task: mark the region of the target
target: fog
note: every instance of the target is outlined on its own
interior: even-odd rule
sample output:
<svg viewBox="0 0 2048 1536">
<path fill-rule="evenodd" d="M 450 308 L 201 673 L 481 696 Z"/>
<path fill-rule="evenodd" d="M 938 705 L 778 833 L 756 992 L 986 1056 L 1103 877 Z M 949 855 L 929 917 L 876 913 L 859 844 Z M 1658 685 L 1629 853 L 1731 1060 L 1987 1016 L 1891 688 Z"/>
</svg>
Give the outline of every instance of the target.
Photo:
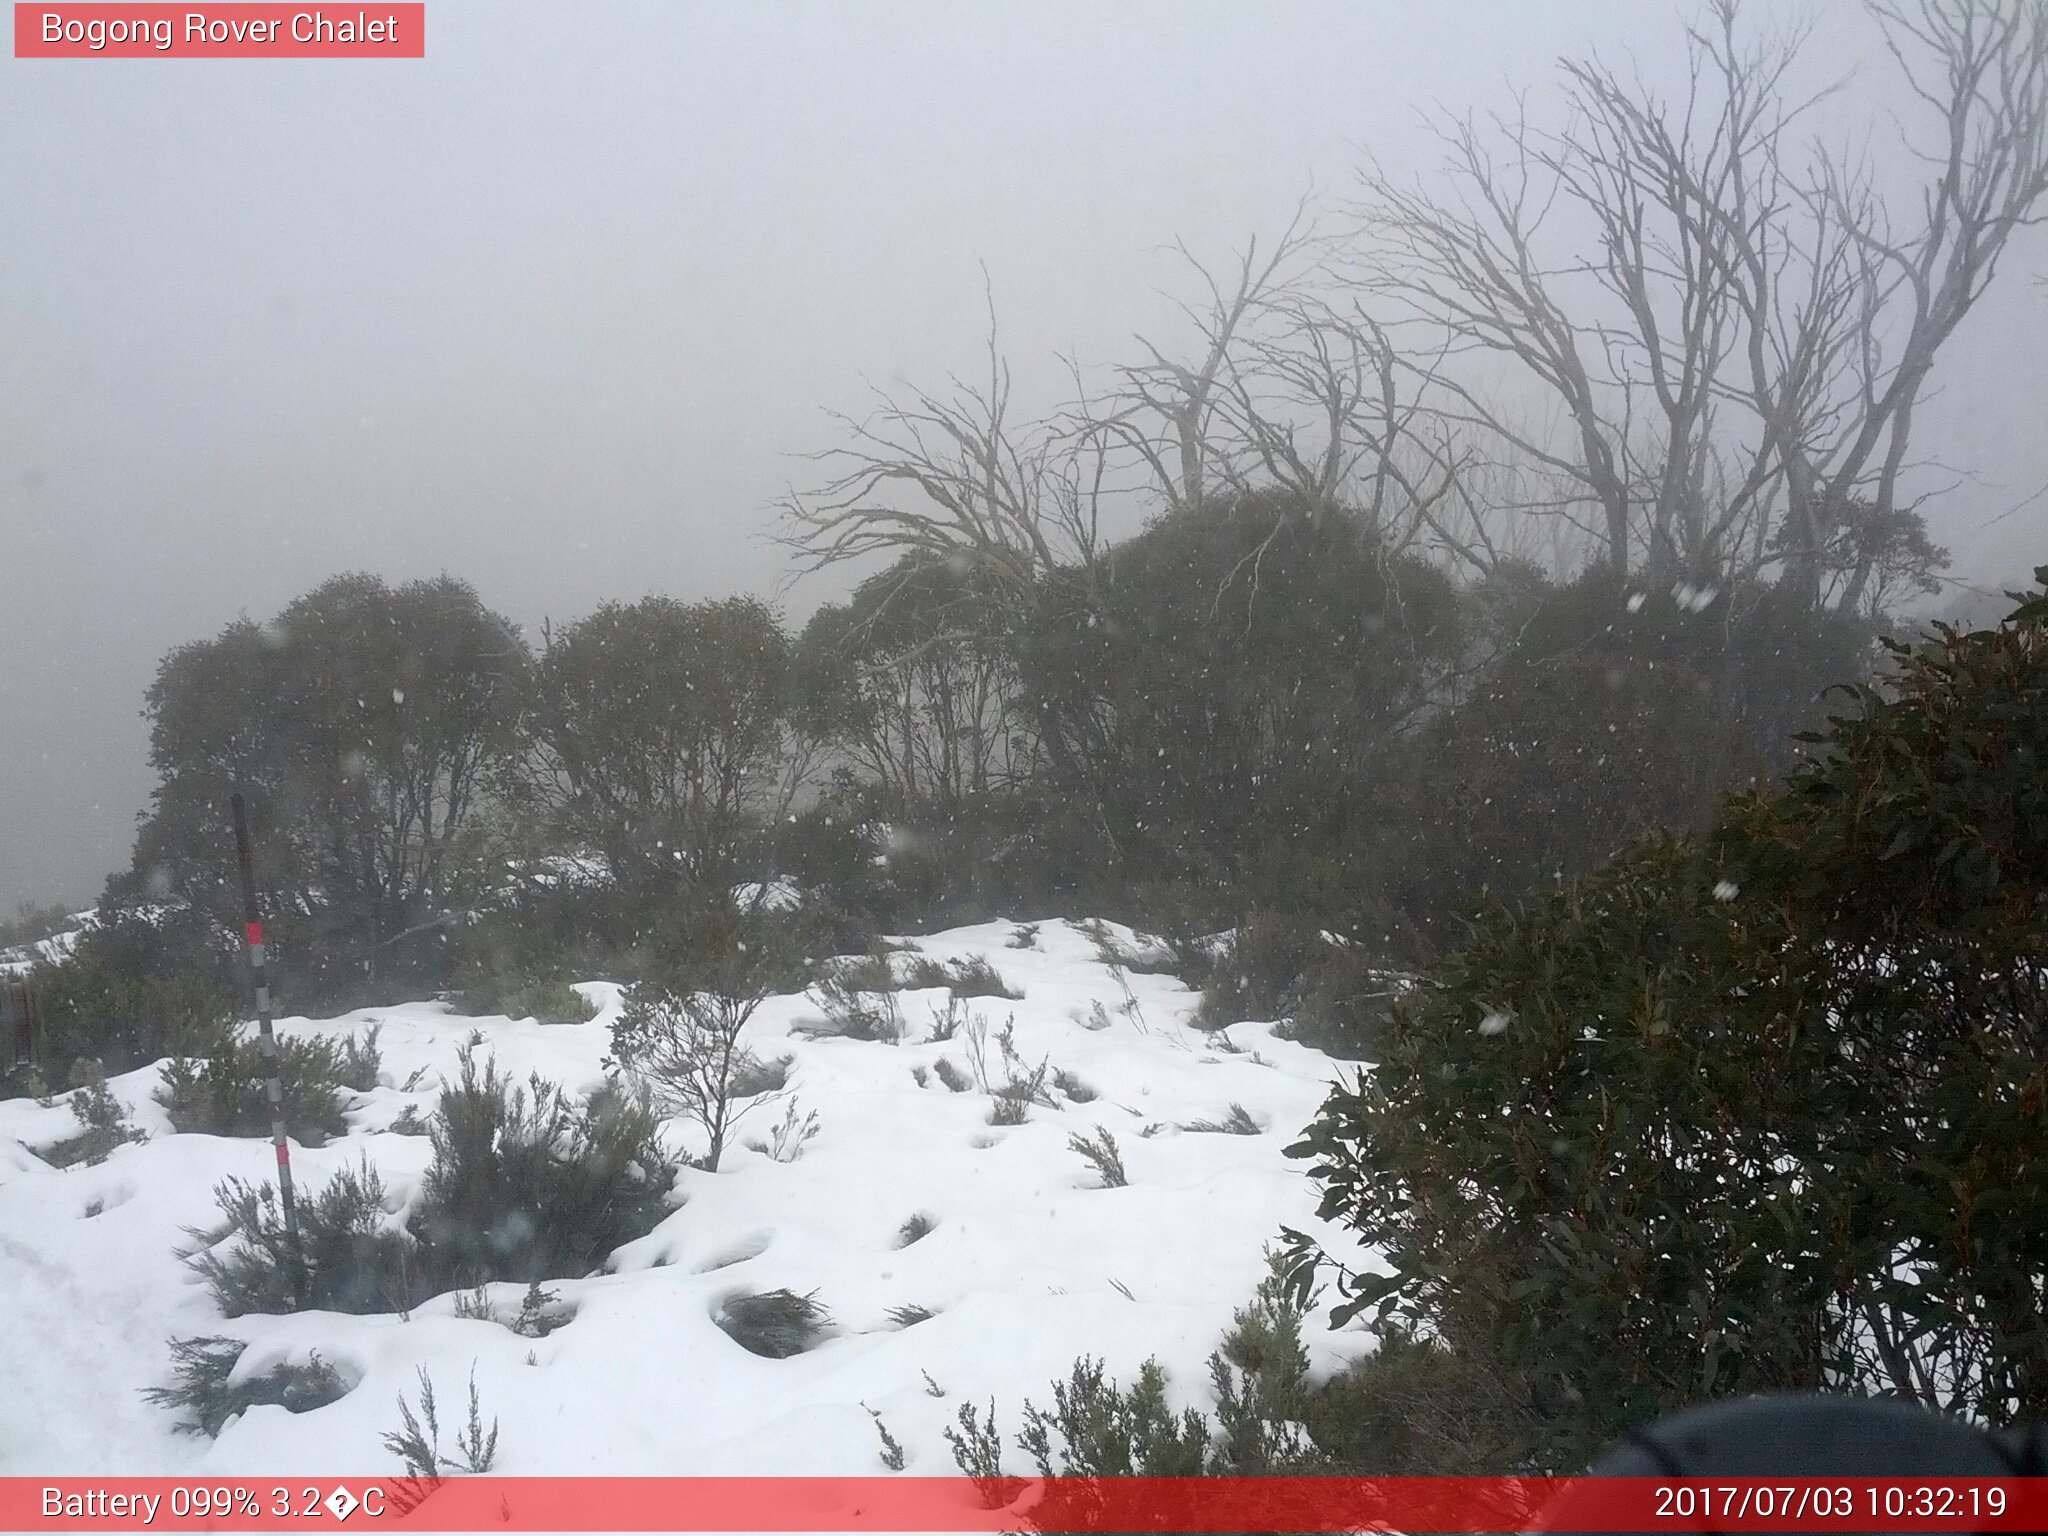
<svg viewBox="0 0 2048 1536">
<path fill-rule="evenodd" d="M 769 538 L 774 498 L 835 435 L 826 410 L 859 410 L 869 385 L 976 367 L 991 296 L 1024 393 L 1054 398 L 1063 352 L 1097 363 L 1128 356 L 1132 332 L 1169 332 L 1186 279 L 1169 241 L 1214 258 L 1284 226 L 1305 193 L 1340 202 L 1364 153 L 1423 174 L 1434 159 L 1425 110 L 1498 107 L 1551 81 L 1555 56 L 1596 47 L 1664 79 L 1681 53 L 1684 8 L 1631 0 L 1286 3 L 552 5 L 432 0 L 424 61 L 5 60 L 0 110 L 0 914 L 22 899 L 87 901 L 120 863 L 151 784 L 141 700 L 161 654 L 244 613 L 262 618 L 337 570 L 461 575 L 529 631 L 618 597 L 773 592 L 795 618 L 832 589 L 784 583 L 790 562 Z M 1915 444 L 1964 475 L 1927 513 L 1966 585 L 2015 585 L 2041 557 L 2047 458 L 2036 379 L 2048 329 L 2044 242 L 2030 233 L 1940 362 Z M 1827 109 L 1849 123 L 1883 112 L 1895 91 L 1853 5 L 1818 7 L 1818 59 L 1848 83 Z"/>
</svg>

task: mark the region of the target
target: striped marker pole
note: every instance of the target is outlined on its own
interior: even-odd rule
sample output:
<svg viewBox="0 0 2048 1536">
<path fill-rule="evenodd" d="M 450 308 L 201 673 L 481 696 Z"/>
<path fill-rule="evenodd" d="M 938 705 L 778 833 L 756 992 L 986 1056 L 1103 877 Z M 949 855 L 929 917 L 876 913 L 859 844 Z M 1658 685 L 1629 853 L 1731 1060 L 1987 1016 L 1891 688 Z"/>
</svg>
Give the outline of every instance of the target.
<svg viewBox="0 0 2048 1536">
<path fill-rule="evenodd" d="M 265 1091 L 270 1110 L 272 1135 L 285 1230 L 294 1266 L 294 1289 L 303 1303 L 303 1261 L 296 1218 L 295 1201 L 279 1071 L 279 1058 L 273 1024 L 271 998 L 267 978 L 264 937 L 259 911 L 244 796 L 236 792 L 231 802 L 246 920 L 245 934 L 260 1032 L 260 1044 L 265 1066 Z"/>
</svg>

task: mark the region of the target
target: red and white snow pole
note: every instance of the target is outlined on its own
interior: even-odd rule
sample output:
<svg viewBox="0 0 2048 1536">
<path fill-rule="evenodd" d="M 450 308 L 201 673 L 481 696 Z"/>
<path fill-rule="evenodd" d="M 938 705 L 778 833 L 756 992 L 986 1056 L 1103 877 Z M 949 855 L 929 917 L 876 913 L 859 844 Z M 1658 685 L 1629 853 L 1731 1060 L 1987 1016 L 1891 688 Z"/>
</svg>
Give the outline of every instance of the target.
<svg viewBox="0 0 2048 1536">
<path fill-rule="evenodd" d="M 259 910 L 244 796 L 235 792 L 231 802 L 239 868 L 245 906 L 245 936 L 259 1024 L 261 1049 L 265 1066 L 265 1091 L 269 1107 L 284 1225 L 294 1265 L 294 1294 L 303 1293 L 303 1268 L 279 1070 L 279 1058 L 273 1024 L 271 996 L 267 979 L 265 944 Z"/>
</svg>

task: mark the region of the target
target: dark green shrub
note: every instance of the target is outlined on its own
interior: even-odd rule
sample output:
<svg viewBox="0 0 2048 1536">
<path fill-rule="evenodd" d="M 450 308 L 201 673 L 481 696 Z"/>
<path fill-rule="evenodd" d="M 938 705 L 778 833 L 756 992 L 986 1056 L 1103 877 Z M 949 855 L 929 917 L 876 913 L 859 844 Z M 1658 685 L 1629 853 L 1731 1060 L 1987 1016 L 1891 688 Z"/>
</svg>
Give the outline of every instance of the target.
<svg viewBox="0 0 2048 1536">
<path fill-rule="evenodd" d="M 1397 1332 L 1381 1335 L 1374 1352 L 1328 1381 L 1301 1393 L 1293 1417 L 1304 1426 L 1324 1463 L 1350 1477 L 1424 1476 L 1439 1477 L 1490 1476 L 1524 1464 L 1525 1449 L 1537 1431 L 1541 1414 L 1527 1382 L 1508 1383 L 1497 1370 L 1438 1344 Z"/>
<path fill-rule="evenodd" d="M 1469 946 L 1394 1010 L 1376 1072 L 1336 1091 L 1296 1152 L 1314 1159 L 1324 1218 L 1342 1221 L 1383 1254 L 1388 1274 L 1343 1276 L 1344 1307 L 1433 1340 L 1500 1382 L 1502 1454 L 1518 1465 L 1566 1469 L 1651 1415 L 1730 1392 L 1831 1387 L 1888 1393 L 1994 1423 L 2048 1412 L 2048 1327 L 2031 1301 L 2048 1235 L 2048 1010 L 2040 980 L 2048 883 L 2048 596 L 2035 595 L 1997 632 L 1942 635 L 1920 655 L 1901 651 L 1884 689 L 1864 689 L 1782 791 L 1732 797 L 1704 835 L 1652 839 L 1550 900 L 1485 917 Z"/>
<path fill-rule="evenodd" d="M 335 1011 L 429 992 L 445 985 L 447 925 L 497 874 L 480 814 L 494 799 L 485 788 L 517 755 L 530 658 L 515 625 L 486 609 L 472 589 L 447 575 L 391 587 L 374 576 L 353 572 L 332 577 L 263 624 L 243 616 L 211 639 L 181 646 L 166 655 L 145 698 L 157 782 L 129 867 L 109 888 L 136 902 L 182 902 L 233 936 L 241 927 L 242 899 L 228 814 L 231 790 L 245 795 L 274 985 L 297 1012 Z"/>
<path fill-rule="evenodd" d="M 157 1096 L 178 1132 L 240 1137 L 268 1137 L 271 1133 L 271 1112 L 266 1089 L 267 1066 L 258 1039 L 225 1034 L 201 1056 L 176 1056 L 167 1063 Z M 375 1025 L 364 1038 L 337 1042 L 316 1036 L 288 1034 L 278 1041 L 278 1069 L 285 1122 L 289 1135 L 307 1145 L 317 1145 L 346 1131 L 344 1091 L 375 1088 L 381 1061 Z"/>
<path fill-rule="evenodd" d="M 1027 1402 L 1017 1442 L 1042 1477 L 1247 1476 L 1349 1473 L 1353 1466 L 1315 1426 L 1343 1410 L 1343 1400 L 1311 1382 L 1301 1332 L 1307 1304 L 1277 1259 L 1250 1302 L 1236 1311 L 1231 1328 L 1207 1363 L 1217 1410 L 1212 1420 L 1190 1409 L 1176 1415 L 1166 1405 L 1164 1373 L 1154 1360 L 1145 1362 L 1129 1390 L 1106 1378 L 1101 1360 L 1076 1360 L 1067 1380 L 1054 1383 L 1051 1409 Z M 963 1472 L 992 1494 L 1003 1485 L 1002 1444 L 992 1405 L 987 1414 L 967 1403 L 945 1435 Z M 1054 1529 L 1097 1528 L 1085 1502 L 1047 1526 Z M 1091 1500 L 1089 1489 L 1055 1490 L 1054 1498 Z"/>
<path fill-rule="evenodd" d="M 1413 986 L 1413 977 L 1370 960 L 1361 942 L 1327 946 L 1301 978 L 1292 1013 L 1285 1025 L 1284 1035 L 1343 1060 L 1377 1060 L 1381 1035 L 1395 1002 Z"/>
<path fill-rule="evenodd" d="M 319 1194 L 300 1200 L 298 1214 L 303 1263 L 294 1258 L 275 1188 L 231 1179 L 219 1188 L 223 1227 L 201 1234 L 191 1259 L 226 1315 L 294 1311 L 302 1287 L 307 1306 L 354 1313 L 404 1310 L 452 1289 L 500 1280 L 532 1281 L 587 1275 L 620 1245 L 651 1230 L 664 1216 L 676 1168 L 660 1145 L 657 1121 L 645 1101 L 603 1090 L 583 1106 L 572 1105 L 558 1089 L 534 1079 L 530 1095 L 464 1050 L 459 1081 L 445 1090 L 427 1131 L 435 1152 L 408 1223 L 401 1228 L 385 1213 L 382 1181 L 370 1164 L 338 1174 Z"/>
<path fill-rule="evenodd" d="M 956 998 L 968 999 L 988 997 L 1021 1000 L 1023 993 L 1011 989 L 998 970 L 985 957 L 975 956 L 949 962 L 939 962 L 928 956 L 916 955 L 907 962 L 894 986 L 904 989 L 949 988 Z"/>
<path fill-rule="evenodd" d="M 1362 785 L 1418 709 L 1440 693 L 1464 646 L 1458 594 L 1437 571 L 1383 547 L 1364 518 L 1275 493 L 1212 499 L 1169 515 L 1107 553 L 1091 570 L 1049 581 L 1034 624 L 1018 639 L 1020 672 L 1054 771 L 1043 789 L 1069 823 L 1091 829 L 1086 857 L 1119 879 L 1195 882 L 1242 893 L 1233 905 L 1299 900 L 1304 870 L 1350 837 Z"/>
<path fill-rule="evenodd" d="M 1101 1359 L 1077 1359 L 1067 1381 L 1053 1383 L 1053 1406 L 1049 1411 L 1027 1402 L 1017 1443 L 1044 1477 L 1183 1477 L 1203 1474 L 1210 1430 L 1201 1415 L 1189 1409 L 1176 1416 L 1166 1405 L 1164 1372 L 1154 1360 L 1145 1361 L 1128 1391 L 1105 1377 Z"/>
<path fill-rule="evenodd" d="M 414 1252 L 414 1242 L 385 1211 L 385 1193 L 380 1176 L 366 1158 L 358 1169 L 342 1169 L 316 1194 L 301 1192 L 297 1207 L 299 1250 L 294 1252 L 275 1187 L 231 1178 L 215 1191 L 225 1221 L 216 1231 L 192 1233 L 197 1245 L 189 1258 L 226 1317 L 252 1313 L 287 1313 L 305 1307 L 356 1314 L 405 1309 L 430 1294 Z"/>
<path fill-rule="evenodd" d="M 1069 1134 L 1068 1149 L 1083 1157 L 1095 1170 L 1105 1188 L 1122 1188 L 1128 1185 L 1128 1175 L 1121 1158 L 1120 1150 L 1112 1133 L 1105 1127 L 1098 1126 L 1091 1135 Z"/>
<path fill-rule="evenodd" d="M 236 996 L 229 984 L 233 964 L 225 940 L 190 912 L 162 911 L 142 914 L 113 914 L 104 922 L 87 929 L 68 958 L 36 966 L 30 977 L 47 1042 L 45 1074 L 56 1081 L 69 1076 L 74 1061 L 97 1060 L 106 1073 L 118 1075 L 219 1037 L 237 1014 Z"/>
<path fill-rule="evenodd" d="M 677 1170 L 661 1144 L 658 1121 L 648 1101 L 607 1087 L 581 1107 L 536 1076 L 524 1090 L 464 1049 L 457 1081 L 444 1090 L 430 1132 L 435 1154 L 409 1225 L 420 1246 L 419 1264 L 435 1291 L 491 1280 L 525 1281 L 584 1276 L 600 1266 L 614 1249 L 654 1228 L 668 1213 L 667 1195 Z"/>
<path fill-rule="evenodd" d="M 438 1410 L 431 1378 L 423 1366 L 417 1370 L 421 1396 L 418 1415 L 402 1396 L 400 1402 L 402 1429 L 384 1434 L 384 1446 L 403 1461 L 408 1477 L 393 1494 L 393 1505 L 403 1511 L 416 1505 L 445 1473 L 479 1475 L 489 1472 L 494 1464 L 499 1430 L 495 1416 L 486 1431 L 482 1419 L 480 1399 L 472 1371 L 468 1386 L 468 1420 L 456 1438 L 456 1456 L 441 1452 Z"/>
<path fill-rule="evenodd" d="M 739 909 L 724 891 L 685 896 L 655 907 L 639 919 L 643 926 L 632 956 L 632 973 L 641 987 L 681 991 L 754 989 L 765 995 L 800 991 L 811 978 L 805 946 L 807 936 L 801 915 Z"/>
<path fill-rule="evenodd" d="M 844 1038 L 870 1042 L 896 1044 L 903 1038 L 905 1027 L 893 988 L 863 990 L 838 974 L 832 974 L 816 984 L 815 990 L 831 1034 Z"/>
<path fill-rule="evenodd" d="M 0 951 L 19 950 L 76 926 L 69 908 L 59 904 L 38 904 L 24 900 L 17 904 L 15 917 L 0 921 Z"/>
<path fill-rule="evenodd" d="M 1572 659 L 1598 669 L 1614 664 L 1670 683 L 1676 696 L 1689 701 L 1697 721 L 1734 721 L 1748 738 L 1755 763 L 1765 775 L 1790 769 L 1798 759 L 1798 734 L 1825 725 L 1828 689 L 1867 678 L 1881 657 L 1875 627 L 1862 616 L 1817 610 L 1793 589 L 1744 580 L 1705 593 L 1623 584 L 1604 566 L 1593 566 L 1569 583 L 1523 594 L 1511 661 L 1545 666 Z M 1719 752 L 1718 739 L 1704 743 Z"/>
<path fill-rule="evenodd" d="M 599 852 L 613 880 L 640 905 L 679 887 L 719 897 L 746 873 L 782 800 L 776 793 L 800 744 L 818 734 L 807 677 L 777 616 L 756 598 L 738 597 L 691 604 L 655 595 L 628 606 L 609 602 L 552 636 L 535 669 L 532 705 L 525 721 L 528 751 L 514 774 L 522 796 L 563 843 Z"/>
<path fill-rule="evenodd" d="M 1262 1127 L 1240 1103 L 1232 1102 L 1227 1114 L 1219 1119 L 1200 1118 L 1180 1125 L 1181 1130 L 1192 1133 L 1242 1135 L 1261 1135 Z"/>
<path fill-rule="evenodd" d="M 771 1291 L 727 1298 L 714 1318 L 720 1329 L 749 1352 L 768 1358 L 787 1358 L 811 1349 L 831 1323 L 830 1313 L 815 1298 L 815 1292 L 798 1295 L 784 1288 Z"/>
<path fill-rule="evenodd" d="M 897 1247 L 907 1247 L 919 1241 L 935 1229 L 935 1222 L 929 1215 L 919 1212 L 906 1219 L 899 1229 Z"/>
<path fill-rule="evenodd" d="M 578 1024 L 594 1017 L 596 1009 L 567 983 L 572 966 L 580 960 L 591 975 L 610 968 L 619 957 L 617 944 L 602 944 L 580 931 L 600 910 L 617 906 L 605 893 L 571 889 L 523 893 L 505 910 L 492 913 L 456 931 L 451 941 L 450 979 L 460 995 L 459 1009 L 469 1015 L 500 1015 L 514 1019 L 532 1018 L 547 1024 Z M 623 914 L 606 910 L 606 930 L 623 929 Z"/>
<path fill-rule="evenodd" d="M 714 1173 L 739 1121 L 768 1101 L 763 1091 L 786 1080 L 787 1063 L 763 1063 L 739 1038 L 764 1000 L 779 962 L 773 954 L 749 943 L 735 931 L 701 971 L 702 990 L 647 983 L 633 988 L 611 1029 L 614 1059 L 666 1109 L 694 1121 L 704 1131 L 708 1145 L 697 1165 Z"/>
<path fill-rule="evenodd" d="M 1353 1470 L 1330 1456 L 1319 1438 L 1304 1436 L 1313 1427 L 1319 1390 L 1309 1383 L 1307 1355 L 1300 1336 L 1308 1302 L 1292 1293 L 1282 1266 L 1274 1259 L 1250 1302 L 1235 1311 L 1232 1326 L 1208 1362 L 1211 1385 L 1216 1399 L 1215 1427 L 1205 1469 L 1212 1474 L 1243 1476 Z"/>
<path fill-rule="evenodd" d="M 1360 842 L 1361 857 L 1378 871 L 1379 889 L 1369 895 L 1400 913 L 1406 939 L 1394 955 L 1426 960 L 1462 943 L 1466 923 L 1489 900 L 1507 904 L 1556 892 L 1562 883 L 1595 870 L 1636 839 L 1654 831 L 1690 832 L 1706 824 L 1722 794 L 1762 778 L 1770 763 L 1708 678 L 1674 663 L 1573 652 L 1550 660 L 1513 660 L 1480 679 L 1467 699 L 1429 723 L 1390 757 L 1377 789 L 1379 830 Z"/>
<path fill-rule="evenodd" d="M 58 1167 L 82 1163 L 90 1166 L 102 1163 L 118 1146 L 143 1140 L 145 1134 L 126 1123 L 124 1107 L 108 1086 L 97 1061 L 79 1060 L 73 1064 L 70 1107 L 81 1129 L 78 1134 L 44 1150 L 43 1158 Z"/>
<path fill-rule="evenodd" d="M 1219 1028 L 1239 1021 L 1283 1019 L 1293 1013 L 1301 1000 L 1304 980 L 1335 948 L 1324 935 L 1324 925 L 1306 914 L 1254 910 L 1236 927 L 1226 949 L 1207 958 L 1207 972 L 1201 977 L 1203 994 L 1194 1023 L 1201 1028 Z"/>
<path fill-rule="evenodd" d="M 1098 1096 L 1095 1090 L 1075 1074 L 1065 1069 L 1056 1069 L 1053 1075 L 1053 1086 L 1060 1096 L 1075 1104 L 1093 1102 Z"/>
<path fill-rule="evenodd" d="M 294 1413 L 303 1413 L 341 1399 L 350 1389 L 336 1370 L 314 1351 L 302 1365 L 286 1362 L 232 1385 L 229 1378 L 248 1346 L 244 1340 L 216 1336 L 172 1340 L 173 1386 L 143 1389 L 143 1396 L 152 1403 L 185 1414 L 179 1429 L 216 1438 L 229 1421 L 253 1405 L 279 1405 Z"/>
<path fill-rule="evenodd" d="M 562 1025 L 584 1023 L 595 1017 L 598 1008 L 566 982 L 557 978 L 504 978 L 471 986 L 463 989 L 461 1011 L 472 1016 L 495 1015 L 517 1020 L 531 1018 L 543 1024 Z"/>
</svg>

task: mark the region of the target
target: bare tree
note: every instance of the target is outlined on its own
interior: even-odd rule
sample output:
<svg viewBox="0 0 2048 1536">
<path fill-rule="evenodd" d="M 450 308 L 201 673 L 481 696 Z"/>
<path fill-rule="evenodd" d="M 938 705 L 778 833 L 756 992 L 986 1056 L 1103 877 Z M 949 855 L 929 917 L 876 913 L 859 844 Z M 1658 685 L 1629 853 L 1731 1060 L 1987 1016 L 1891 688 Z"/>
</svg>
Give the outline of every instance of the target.
<svg viewBox="0 0 2048 1536">
<path fill-rule="evenodd" d="M 1746 39 L 1735 0 L 1714 0 L 1690 37 L 1688 81 L 1672 100 L 1594 60 L 1565 63 L 1567 123 L 1547 129 L 1528 114 L 1445 126 L 1447 190 L 1423 190 L 1374 167 L 1365 174 L 1369 239 L 1357 277 L 1363 288 L 1437 329 L 1460 370 L 1433 372 L 1447 418 L 1482 431 L 1557 487 L 1552 509 L 1587 522 L 1611 568 L 1694 578 L 1757 572 L 1774 563 L 1818 605 L 1830 551 L 1857 550 L 1844 579 L 1829 585 L 1838 606 L 1863 605 L 1873 577 L 1916 551 L 1914 509 L 1900 498 L 1914 410 L 1939 349 L 1989 282 L 2012 231 L 2033 220 L 2048 179 L 2048 10 L 2040 0 L 1933 0 L 1869 6 L 1915 97 L 1939 116 L 1941 144 L 1920 154 L 1928 169 L 1919 221 L 1902 234 L 1869 178 L 1819 150 L 1798 167 L 1787 163 L 1792 134 L 1814 101 L 1787 96 L 1801 35 Z M 1504 402 L 1488 358 L 1557 407 L 1556 430 L 1528 431 Z"/>
<path fill-rule="evenodd" d="M 765 1063 L 739 1039 L 768 993 L 757 978 L 736 976 L 720 979 L 702 990 L 663 988 L 635 989 L 613 1031 L 618 1063 L 647 1082 L 661 1106 L 699 1124 L 708 1138 L 708 1149 L 699 1166 L 714 1173 L 740 1119 L 780 1096 L 783 1063 Z"/>
<path fill-rule="evenodd" d="M 1235 486 L 1242 478 L 1243 434 L 1231 430 L 1230 417 L 1246 349 L 1257 349 L 1252 333 L 1269 313 L 1303 292 L 1324 243 L 1309 224 L 1305 202 L 1267 255 L 1262 257 L 1256 237 L 1245 245 L 1227 284 L 1179 242 L 1175 247 L 1207 293 L 1206 303 L 1178 305 L 1195 332 L 1192 357 L 1174 357 L 1142 336 L 1136 338 L 1147 360 L 1117 368 L 1115 384 L 1104 398 L 1092 401 L 1080 387 L 1069 418 L 1075 441 L 1099 447 L 1109 459 L 1133 460 L 1143 468 L 1145 483 L 1168 512 L 1198 505 L 1220 482 Z"/>
<path fill-rule="evenodd" d="M 1024 602 L 1041 575 L 1065 565 L 1090 563 L 1100 545 L 1099 481 L 1091 484 L 1085 461 L 1051 422 L 1016 419 L 1010 366 L 1002 355 L 991 305 L 986 378 L 973 385 L 955 377 L 944 395 L 915 388 L 897 395 L 878 392 L 876 408 L 864 419 L 834 415 L 846 433 L 845 443 L 816 457 L 837 471 L 812 491 L 791 491 L 782 501 L 785 540 L 805 572 L 877 555 L 895 561 L 908 554 L 973 570 L 1000 592 Z"/>
<path fill-rule="evenodd" d="M 1002 592 L 968 572 L 915 553 L 861 584 L 848 603 L 823 609 L 813 619 L 804 642 L 849 676 L 854 700 L 837 744 L 867 778 L 901 803 L 927 802 L 951 809 L 1010 781 L 1031 751 L 1030 725 L 1020 704 L 1015 659 L 1003 638 Z"/>
</svg>

